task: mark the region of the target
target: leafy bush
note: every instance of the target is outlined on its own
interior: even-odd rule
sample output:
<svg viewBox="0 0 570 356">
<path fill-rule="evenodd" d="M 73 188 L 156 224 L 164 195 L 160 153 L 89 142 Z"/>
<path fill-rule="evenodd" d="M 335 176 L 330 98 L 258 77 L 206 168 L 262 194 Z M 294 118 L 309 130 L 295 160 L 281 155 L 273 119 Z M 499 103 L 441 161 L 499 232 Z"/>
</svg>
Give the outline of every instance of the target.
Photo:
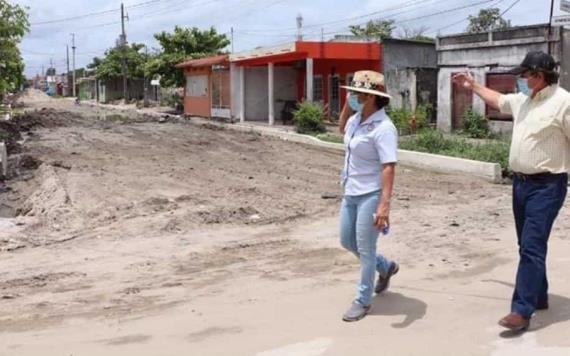
<svg viewBox="0 0 570 356">
<path fill-rule="evenodd" d="M 504 175 L 508 174 L 509 143 L 500 141 L 479 144 L 470 142 L 466 139 L 462 138 L 445 137 L 440 131 L 430 129 L 421 131 L 418 135 L 410 139 L 400 143 L 400 148 L 409 150 L 449 156 L 500 164 Z"/>
<path fill-rule="evenodd" d="M 326 127 L 323 122 L 325 115 L 323 107 L 319 103 L 306 102 L 298 103 L 297 109 L 293 113 L 293 121 L 296 127 L 297 132 L 303 134 L 317 134 L 326 132 Z"/>
<path fill-rule="evenodd" d="M 412 113 L 411 111 L 404 108 L 397 108 L 391 107 L 387 108 L 387 114 L 391 119 L 401 135 L 404 135 L 412 133 L 412 118 L 415 114 L 416 124 L 416 130 L 420 130 L 424 128 L 428 127 L 433 107 L 429 105 L 419 105 L 416 109 L 415 113 Z"/>
<path fill-rule="evenodd" d="M 490 138 L 491 136 L 487 120 L 484 116 L 480 114 L 475 112 L 471 108 L 464 112 L 463 119 L 463 131 L 468 137 L 473 138 Z"/>
</svg>

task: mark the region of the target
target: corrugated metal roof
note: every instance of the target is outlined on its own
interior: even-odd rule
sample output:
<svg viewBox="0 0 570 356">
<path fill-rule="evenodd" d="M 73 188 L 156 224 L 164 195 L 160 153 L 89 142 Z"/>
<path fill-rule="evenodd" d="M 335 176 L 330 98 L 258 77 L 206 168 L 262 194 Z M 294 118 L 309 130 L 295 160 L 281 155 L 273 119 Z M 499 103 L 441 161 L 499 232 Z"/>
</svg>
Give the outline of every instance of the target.
<svg viewBox="0 0 570 356">
<path fill-rule="evenodd" d="M 219 55 L 217 56 L 213 56 L 204 58 L 189 60 L 176 65 L 176 68 L 197 67 L 211 66 L 214 65 L 223 63 L 229 60 L 229 55 Z"/>
</svg>

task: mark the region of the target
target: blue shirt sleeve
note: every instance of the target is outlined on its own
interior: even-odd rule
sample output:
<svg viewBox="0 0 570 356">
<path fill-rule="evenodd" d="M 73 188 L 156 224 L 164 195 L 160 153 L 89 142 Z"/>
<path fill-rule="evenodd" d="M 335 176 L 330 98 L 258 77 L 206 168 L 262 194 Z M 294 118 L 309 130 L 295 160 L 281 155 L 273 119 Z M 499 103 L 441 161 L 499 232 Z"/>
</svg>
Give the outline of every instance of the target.
<svg viewBox="0 0 570 356">
<path fill-rule="evenodd" d="M 393 163 L 397 162 L 397 148 L 398 136 L 397 131 L 395 127 L 392 123 L 386 123 L 386 124 L 375 137 L 375 143 L 381 164 Z"/>
</svg>

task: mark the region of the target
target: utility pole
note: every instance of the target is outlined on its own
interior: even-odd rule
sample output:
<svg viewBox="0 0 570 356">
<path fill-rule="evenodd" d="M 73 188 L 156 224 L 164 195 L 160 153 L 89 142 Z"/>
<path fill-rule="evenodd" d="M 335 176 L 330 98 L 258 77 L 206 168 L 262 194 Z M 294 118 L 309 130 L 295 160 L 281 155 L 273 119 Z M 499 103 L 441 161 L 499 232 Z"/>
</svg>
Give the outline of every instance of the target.
<svg viewBox="0 0 570 356">
<path fill-rule="evenodd" d="M 234 53 L 234 30 L 232 26 L 231 29 L 231 52 Z"/>
<path fill-rule="evenodd" d="M 146 67 L 144 71 L 144 102 L 143 106 L 146 107 L 150 106 L 149 105 L 148 100 L 148 79 L 146 73 Z M 148 62 L 148 48 L 146 44 L 145 45 L 145 68 Z"/>
<path fill-rule="evenodd" d="M 121 22 L 122 28 L 121 41 L 122 53 L 122 63 L 123 85 L 123 93 L 125 105 L 128 101 L 128 92 L 127 87 L 128 83 L 127 74 L 127 67 L 126 50 L 127 42 L 125 28 L 125 18 L 126 18 L 124 10 L 124 5 L 125 4 L 121 3 Z"/>
<path fill-rule="evenodd" d="M 321 28 L 321 42 L 324 42 L 324 28 Z"/>
<path fill-rule="evenodd" d="M 70 46 L 66 45 L 66 64 L 67 68 L 66 77 L 66 86 L 69 90 L 69 78 L 70 80 L 69 74 L 70 70 L 69 53 L 69 47 Z M 69 95 L 69 91 L 67 91 L 66 95 Z"/>
<path fill-rule="evenodd" d="M 76 49 L 75 42 L 75 34 L 73 33 L 71 34 L 72 38 L 72 71 L 73 69 L 72 76 L 72 96 L 76 98 L 76 77 L 75 58 Z"/>
<path fill-rule="evenodd" d="M 547 43 L 548 49 L 548 54 L 552 54 L 551 44 L 552 26 L 552 22 L 554 7 L 554 0 L 551 0 L 551 5 L 549 21 L 548 34 L 548 39 Z"/>
</svg>

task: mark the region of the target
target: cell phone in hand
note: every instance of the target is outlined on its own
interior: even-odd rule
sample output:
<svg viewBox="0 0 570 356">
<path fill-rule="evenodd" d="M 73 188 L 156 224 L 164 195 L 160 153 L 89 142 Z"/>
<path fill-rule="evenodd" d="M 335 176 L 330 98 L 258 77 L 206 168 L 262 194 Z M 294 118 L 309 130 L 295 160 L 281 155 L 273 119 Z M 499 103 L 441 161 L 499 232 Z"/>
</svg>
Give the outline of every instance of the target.
<svg viewBox="0 0 570 356">
<path fill-rule="evenodd" d="M 385 235 L 389 234 L 390 228 L 389 230 L 389 226 L 384 226 L 381 230 L 382 234 Z M 374 212 L 373 217 L 373 219 L 374 223 L 375 223 L 377 216 Z"/>
</svg>

